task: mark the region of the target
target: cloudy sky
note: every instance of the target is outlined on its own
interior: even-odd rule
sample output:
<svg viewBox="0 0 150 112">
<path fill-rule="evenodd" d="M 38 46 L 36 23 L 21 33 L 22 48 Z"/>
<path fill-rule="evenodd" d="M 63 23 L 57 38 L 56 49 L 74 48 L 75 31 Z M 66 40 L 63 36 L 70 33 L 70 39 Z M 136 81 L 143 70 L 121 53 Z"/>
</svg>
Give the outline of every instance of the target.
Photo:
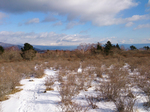
<svg viewBox="0 0 150 112">
<path fill-rule="evenodd" d="M 120 43 L 118 44 L 146 43 L 150 43 L 150 0 L 0 0 L 0 42 L 10 43 L 17 44 L 23 44 L 27 42 L 34 45 L 78 45 L 81 43 L 95 43 L 99 42 L 102 43 L 106 43 L 109 39 L 113 44 Z"/>
</svg>

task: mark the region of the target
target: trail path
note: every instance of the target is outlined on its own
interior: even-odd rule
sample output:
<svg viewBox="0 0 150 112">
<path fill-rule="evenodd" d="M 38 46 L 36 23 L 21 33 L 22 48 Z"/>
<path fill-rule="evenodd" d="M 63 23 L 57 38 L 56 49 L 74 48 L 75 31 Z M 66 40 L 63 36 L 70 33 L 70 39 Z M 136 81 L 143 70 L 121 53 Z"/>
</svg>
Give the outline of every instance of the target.
<svg viewBox="0 0 150 112">
<path fill-rule="evenodd" d="M 52 91 L 48 91 L 45 93 L 44 94 L 45 89 L 45 85 L 44 84 L 45 78 L 49 76 L 49 75 L 53 75 L 56 79 L 57 77 L 57 72 L 52 70 L 46 69 L 45 72 L 46 75 L 42 78 L 38 78 L 22 79 L 20 83 L 24 85 L 20 87 L 24 90 L 12 95 L 10 95 L 10 99 L 5 101 L 1 102 L 0 107 L 1 108 L 0 111 L 5 112 L 59 112 L 58 107 L 58 102 L 60 102 L 59 92 L 58 92 L 57 88 L 59 84 L 57 81 L 53 84 L 54 90 Z M 97 106 L 100 108 L 94 109 L 91 108 L 87 111 L 90 112 L 114 112 L 115 110 L 115 106 L 113 102 L 108 102 L 100 101 L 102 102 L 97 102 Z M 85 99 L 85 95 L 91 95 L 95 93 L 96 93 L 94 88 L 92 87 L 93 88 L 89 88 L 88 91 L 81 91 L 75 99 L 77 103 L 81 106 L 88 106 L 87 103 L 87 101 Z M 135 109 L 136 107 L 137 112 L 146 112 L 148 111 L 143 108 L 143 102 L 145 102 L 145 98 L 144 95 L 138 97 L 135 105 L 136 105 Z M 78 72 L 82 72 L 82 69 L 79 68 Z M 32 80 L 34 81 L 29 81 Z"/>
<path fill-rule="evenodd" d="M 45 74 L 48 74 L 44 77 L 39 79 L 37 78 L 32 78 L 33 81 L 29 81 L 29 79 L 24 79 L 20 82 L 25 86 L 20 87 L 23 89 L 22 91 L 10 96 L 10 99 L 6 101 L 2 102 L 2 111 L 5 112 L 54 112 L 58 110 L 57 105 L 59 101 L 59 96 L 58 98 L 59 93 L 58 93 L 57 89 L 54 89 L 54 91 L 49 91 L 46 93 L 44 93 L 45 88 L 44 83 L 45 78 L 49 75 L 56 75 L 56 72 L 52 70 L 45 70 Z"/>
</svg>

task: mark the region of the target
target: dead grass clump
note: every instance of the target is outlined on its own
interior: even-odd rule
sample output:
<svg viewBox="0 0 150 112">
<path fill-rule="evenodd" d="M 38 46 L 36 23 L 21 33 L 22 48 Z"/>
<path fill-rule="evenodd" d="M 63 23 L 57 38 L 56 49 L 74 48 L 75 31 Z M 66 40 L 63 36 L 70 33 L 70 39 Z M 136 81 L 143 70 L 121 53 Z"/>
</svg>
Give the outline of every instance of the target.
<svg viewBox="0 0 150 112">
<path fill-rule="evenodd" d="M 129 74 L 127 70 L 124 70 L 119 67 L 119 64 L 118 66 L 114 67 L 108 71 L 108 76 L 107 78 L 103 78 L 103 80 L 101 80 L 98 88 L 96 89 L 99 91 L 99 95 L 100 99 L 103 99 L 107 101 L 113 101 L 116 106 L 117 110 L 117 111 L 122 112 L 131 112 L 133 111 L 133 107 L 135 102 L 135 99 L 133 97 L 129 97 L 129 92 L 131 95 L 130 87 L 131 87 L 133 86 L 129 84 L 128 78 L 128 74 Z"/>
<path fill-rule="evenodd" d="M 149 74 L 150 76 L 150 71 L 148 66 L 142 66 L 142 67 L 138 69 L 140 74 L 137 78 L 138 83 L 138 87 L 146 94 L 146 98 L 147 102 L 144 103 L 144 105 L 145 107 L 150 108 L 150 85 L 149 87 L 150 83 L 150 78 Z"/>
<path fill-rule="evenodd" d="M 96 67 L 95 72 L 97 75 L 97 77 L 102 78 L 103 71 L 99 68 L 97 68 Z"/>
<path fill-rule="evenodd" d="M 6 50 L 5 51 L 1 56 L 0 54 L 0 61 L 3 62 L 17 61 L 21 61 L 22 59 L 21 54 L 20 56 L 20 51 Z"/>
<path fill-rule="evenodd" d="M 1 89 L 0 94 L 0 99 L 5 99 L 5 95 L 9 94 L 17 89 L 14 88 L 19 85 L 20 85 L 19 82 L 21 78 L 20 74 L 17 73 L 14 69 L 12 65 L 10 64 L 8 65 L 4 64 L 1 66 L 0 77 L 0 91 Z"/>
<path fill-rule="evenodd" d="M 61 103 L 59 104 L 58 107 L 61 112 L 85 112 L 89 109 L 87 108 L 85 108 L 81 106 L 81 105 L 74 102 L 71 103 L 66 105 L 67 104 Z"/>
<path fill-rule="evenodd" d="M 97 97 L 91 96 L 89 96 L 85 95 L 85 98 L 88 104 L 88 105 L 92 107 L 92 109 L 95 109 L 99 107 L 96 105 L 97 101 Z"/>
<path fill-rule="evenodd" d="M 46 91 L 50 90 L 54 90 L 52 87 L 55 81 L 53 76 L 48 76 L 45 80 Z"/>
<path fill-rule="evenodd" d="M 74 74 L 69 74 L 64 71 L 63 72 L 59 72 L 59 76 L 58 78 L 60 79 L 58 79 L 60 83 L 59 87 L 58 88 L 60 96 L 60 98 L 61 102 L 59 106 L 62 107 L 60 108 L 66 112 L 69 112 L 74 110 L 79 109 L 79 105 L 78 107 L 72 100 L 79 94 L 79 87 L 77 85 L 76 75 Z"/>
</svg>

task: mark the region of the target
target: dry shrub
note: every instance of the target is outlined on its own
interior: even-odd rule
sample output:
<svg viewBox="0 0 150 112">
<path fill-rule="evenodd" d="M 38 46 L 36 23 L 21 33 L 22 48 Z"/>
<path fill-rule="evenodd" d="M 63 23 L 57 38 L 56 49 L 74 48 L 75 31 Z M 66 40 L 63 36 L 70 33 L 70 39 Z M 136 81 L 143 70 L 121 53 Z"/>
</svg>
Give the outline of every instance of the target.
<svg viewBox="0 0 150 112">
<path fill-rule="evenodd" d="M 0 94 L 0 100 L 4 100 L 2 99 L 6 97 L 3 96 L 12 92 L 10 91 L 13 91 L 18 84 L 19 86 L 19 82 L 21 79 L 21 75 L 14 70 L 13 68 L 14 67 L 10 65 L 12 64 L 8 65 L 2 64 L 0 70 L 1 68 L 0 75 L 0 91 L 1 89 Z"/>
<path fill-rule="evenodd" d="M 55 81 L 53 76 L 48 76 L 45 80 L 45 84 L 47 92 L 49 90 L 53 90 L 53 88 L 52 87 Z"/>
<path fill-rule="evenodd" d="M 79 93 L 79 86 L 77 85 L 78 83 L 76 79 L 77 76 L 74 74 L 69 74 L 64 71 L 60 72 L 62 71 L 59 72 L 58 80 L 60 83 L 60 84 L 58 88 L 60 96 L 60 98 L 61 102 L 60 102 L 59 106 L 62 110 L 64 112 L 73 112 L 79 110 L 83 109 L 78 105 L 72 101 Z"/>
<path fill-rule="evenodd" d="M 92 72 L 89 70 L 83 73 L 80 73 L 76 74 L 76 85 L 78 86 L 79 90 L 83 90 L 87 91 L 88 89 L 88 88 L 92 87 L 92 81 L 93 81 L 95 77 L 94 74 L 90 74 L 94 72 Z"/>
<path fill-rule="evenodd" d="M 1 56 L 0 54 L 0 61 L 3 62 L 9 61 L 7 62 L 12 61 L 21 61 L 22 59 L 21 54 L 20 56 L 20 51 L 18 51 L 8 50 L 10 51 L 6 50 L 5 51 Z"/>
<path fill-rule="evenodd" d="M 14 88 L 19 85 L 20 85 L 19 82 L 22 78 L 27 78 L 33 76 L 37 76 L 37 77 L 41 76 L 42 73 L 43 76 L 43 68 L 38 67 L 41 69 L 35 70 L 35 63 L 37 62 L 32 61 L 28 62 L 24 61 L 22 62 L 16 62 L 6 63 L 0 64 L 0 91 L 1 89 L 0 94 L 0 99 L 5 99 L 5 95 L 8 94 L 12 93 L 13 90 L 13 94 L 16 90 L 16 92 L 19 91 Z M 38 75 L 36 74 L 40 74 L 41 75 Z"/>
<path fill-rule="evenodd" d="M 135 102 L 135 99 L 133 97 L 129 97 L 129 92 L 131 95 L 131 90 L 129 89 L 133 86 L 127 81 L 129 81 L 128 76 L 128 71 L 126 70 L 121 69 L 121 67 L 119 64 L 118 66 L 114 66 L 113 68 L 109 70 L 108 74 L 108 78 L 103 78 L 103 80 L 101 80 L 98 88 L 96 89 L 99 91 L 99 95 L 100 99 L 103 99 L 107 101 L 113 101 L 116 106 L 117 110 L 117 111 L 122 112 L 131 112 L 133 111 L 133 107 Z"/>
<path fill-rule="evenodd" d="M 144 103 L 144 106 L 148 108 L 150 108 L 150 85 L 149 87 L 150 83 L 150 73 L 149 66 L 143 66 L 138 69 L 138 70 L 140 74 L 137 78 L 138 83 L 138 87 L 143 91 L 144 91 L 145 95 L 146 93 L 146 98 L 147 102 Z"/>
<path fill-rule="evenodd" d="M 67 79 L 67 81 L 63 80 L 63 81 L 59 87 L 60 88 L 58 88 L 61 100 L 62 103 L 67 104 L 71 103 L 73 98 L 79 93 L 79 91 L 78 87 L 75 82 L 72 81 L 75 80 L 73 76 L 68 76 Z"/>
<path fill-rule="evenodd" d="M 98 67 L 95 69 L 95 73 L 97 74 L 97 77 L 102 78 L 103 71 L 99 68 Z"/>
<path fill-rule="evenodd" d="M 92 109 L 95 109 L 99 107 L 96 105 L 96 104 L 98 100 L 97 101 L 98 98 L 93 96 L 89 96 L 85 95 L 85 98 L 88 104 L 88 105 L 92 107 Z"/>
<path fill-rule="evenodd" d="M 61 112 L 85 112 L 89 109 L 88 108 L 84 108 L 79 104 L 72 102 L 72 103 L 65 105 L 67 104 L 61 103 L 59 104 L 58 107 Z"/>
<path fill-rule="evenodd" d="M 36 65 L 36 69 L 35 67 L 34 72 L 35 75 L 34 76 L 38 78 L 41 78 L 44 74 L 44 72 L 45 66 L 41 65 Z"/>
</svg>

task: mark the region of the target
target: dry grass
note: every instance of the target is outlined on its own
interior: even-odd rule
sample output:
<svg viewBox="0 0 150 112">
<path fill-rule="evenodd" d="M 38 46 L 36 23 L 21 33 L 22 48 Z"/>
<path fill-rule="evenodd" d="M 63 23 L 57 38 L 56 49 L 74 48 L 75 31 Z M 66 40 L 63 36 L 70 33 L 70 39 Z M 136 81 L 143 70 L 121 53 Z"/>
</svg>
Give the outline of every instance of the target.
<svg viewBox="0 0 150 112">
<path fill-rule="evenodd" d="M 106 78 L 101 78 L 104 79 L 100 81 L 99 87 L 97 87 L 97 91 L 98 89 L 100 99 L 103 99 L 107 101 L 113 101 L 116 106 L 117 110 L 117 111 L 122 112 L 133 112 L 133 108 L 135 101 L 136 100 L 132 97 L 130 97 L 132 93 L 131 92 L 130 88 L 133 86 L 129 84 L 128 73 L 128 71 L 121 69 L 121 66 L 120 65 L 112 67 L 110 70 L 109 70 Z"/>
<path fill-rule="evenodd" d="M 54 77 L 52 76 L 48 76 L 45 80 L 46 91 L 49 91 L 54 90 L 52 87 L 55 81 Z"/>
<path fill-rule="evenodd" d="M 61 101 L 60 106 L 63 110 L 67 112 L 72 111 L 79 111 L 83 109 L 77 104 L 72 101 L 78 94 L 82 90 L 87 91 L 92 85 L 93 80 L 97 78 L 101 79 L 97 88 L 99 95 L 96 100 L 102 99 L 106 101 L 113 101 L 116 106 L 117 110 L 121 112 L 124 111 L 133 112 L 133 106 L 136 100 L 135 97 L 130 97 L 133 95 L 131 89 L 133 86 L 137 86 L 144 92 L 147 97 L 147 102 L 145 103 L 146 107 L 150 107 L 150 90 L 149 85 L 150 80 L 149 76 L 150 70 L 149 72 L 150 63 L 149 59 L 150 53 L 149 51 L 132 51 L 114 50 L 111 55 L 105 56 L 101 53 L 93 54 L 87 51 L 83 54 L 78 51 L 48 51 L 42 54 L 37 53 L 36 57 L 31 61 L 24 61 L 21 57 L 19 51 L 15 51 L 7 52 L 7 51 L 0 56 L 0 98 L 7 99 L 6 95 L 12 91 L 16 91 L 15 88 L 19 83 L 22 78 L 30 78 L 31 76 L 36 77 L 42 77 L 44 74 L 44 69 L 52 67 L 54 71 L 55 70 L 60 70 L 57 80 L 60 82 L 59 88 L 60 97 Z M 124 66 L 125 63 L 129 63 L 132 74 L 137 68 L 140 75 L 136 75 L 130 76 L 127 70 L 119 69 Z M 45 85 L 47 86 L 47 90 L 51 90 L 54 83 L 54 77 L 48 77 L 45 81 Z M 88 104 L 92 106 L 92 109 L 96 107 L 95 96 L 86 96 Z M 83 73 L 76 73 L 79 67 L 83 69 Z M 115 66 L 110 69 L 106 69 L 112 65 Z M 97 77 L 94 77 L 96 73 Z M 103 76 L 104 73 L 106 77 Z M 136 76 L 136 81 L 135 79 Z"/>
<path fill-rule="evenodd" d="M 145 93 L 147 97 L 146 98 L 147 102 L 144 103 L 144 105 L 146 108 L 150 108 L 150 85 L 149 87 L 150 83 L 150 72 L 149 67 L 150 66 L 147 65 L 143 66 L 139 68 L 138 69 L 138 70 L 140 74 L 137 78 L 138 87 Z"/>
</svg>

